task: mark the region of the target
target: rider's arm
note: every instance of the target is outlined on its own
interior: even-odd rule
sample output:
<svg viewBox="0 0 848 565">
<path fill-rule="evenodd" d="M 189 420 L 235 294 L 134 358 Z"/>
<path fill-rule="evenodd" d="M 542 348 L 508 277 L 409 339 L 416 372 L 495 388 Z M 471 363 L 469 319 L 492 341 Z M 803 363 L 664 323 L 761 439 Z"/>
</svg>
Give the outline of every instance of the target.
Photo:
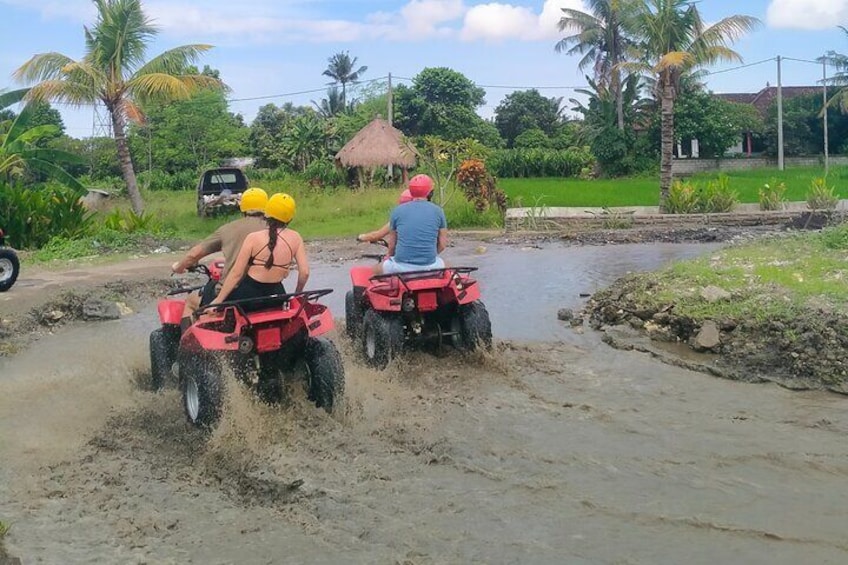
<svg viewBox="0 0 848 565">
<path fill-rule="evenodd" d="M 437 253 L 440 254 L 447 248 L 448 244 L 448 232 L 446 228 L 440 228 L 438 234 L 437 249 Z"/>
<path fill-rule="evenodd" d="M 217 304 L 225 301 L 234 288 L 238 285 L 247 273 L 249 260 L 252 250 L 256 234 L 249 234 L 245 239 L 237 257 L 227 276 L 219 293 L 210 304 Z M 261 232 L 258 232 L 261 236 Z"/>
<path fill-rule="evenodd" d="M 184 258 L 172 265 L 172 271 L 179 274 L 184 273 L 187 268 L 198 264 L 201 259 L 213 253 L 221 251 L 222 247 L 222 237 L 217 229 L 213 234 L 190 249 Z"/>
<path fill-rule="evenodd" d="M 391 229 L 385 238 L 388 248 L 387 251 L 387 257 L 394 257 L 396 247 L 397 237 L 397 232 Z"/>
<path fill-rule="evenodd" d="M 386 238 L 390 231 L 390 226 L 387 222 L 383 227 L 378 230 L 362 234 L 360 234 L 357 238 L 359 241 L 372 243 Z"/>
<path fill-rule="evenodd" d="M 447 248 L 448 244 L 448 240 L 447 223 L 445 215 L 443 210 L 439 208 L 440 216 L 440 224 L 438 233 L 437 244 L 437 253 L 440 254 Z"/>
<path fill-rule="evenodd" d="M 309 277 L 309 265 L 303 241 L 301 240 L 294 257 L 298 270 L 298 275 L 297 284 L 295 292 L 301 292 L 305 287 Z"/>
</svg>

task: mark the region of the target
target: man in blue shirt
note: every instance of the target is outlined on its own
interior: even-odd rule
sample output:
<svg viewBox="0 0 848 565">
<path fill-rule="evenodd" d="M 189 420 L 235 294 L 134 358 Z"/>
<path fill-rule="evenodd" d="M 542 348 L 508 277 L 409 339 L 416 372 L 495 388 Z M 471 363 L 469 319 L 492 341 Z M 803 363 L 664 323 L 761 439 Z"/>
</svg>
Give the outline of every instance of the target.
<svg viewBox="0 0 848 565">
<path fill-rule="evenodd" d="M 389 245 L 388 254 L 389 258 L 375 267 L 375 274 L 387 274 L 445 268 L 445 262 L 438 256 L 447 246 L 447 223 L 443 209 L 427 200 L 433 190 L 433 181 L 428 175 L 417 175 L 410 180 L 409 187 L 412 201 L 398 206 L 393 210 L 390 219 L 390 232 L 387 239 Z"/>
</svg>

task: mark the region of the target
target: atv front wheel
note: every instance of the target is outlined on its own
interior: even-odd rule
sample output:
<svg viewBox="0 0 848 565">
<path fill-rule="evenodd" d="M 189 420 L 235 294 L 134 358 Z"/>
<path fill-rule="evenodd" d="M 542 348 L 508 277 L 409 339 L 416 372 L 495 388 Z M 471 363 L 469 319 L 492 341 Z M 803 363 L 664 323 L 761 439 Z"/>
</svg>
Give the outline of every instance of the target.
<svg viewBox="0 0 848 565">
<path fill-rule="evenodd" d="M 362 329 L 362 354 L 368 364 L 378 369 L 384 369 L 394 357 L 401 352 L 404 339 L 404 332 L 402 320 L 397 316 L 384 316 L 373 310 L 368 310 L 364 316 Z"/>
<path fill-rule="evenodd" d="M 4 292 L 10 289 L 15 282 L 18 276 L 20 267 L 18 256 L 12 249 L 4 248 L 0 248 L 0 292 Z"/>
<path fill-rule="evenodd" d="M 459 306 L 451 324 L 451 329 L 455 332 L 452 338 L 453 346 L 462 351 L 473 351 L 479 347 L 491 348 L 492 340 L 491 324 L 488 312 L 482 302 L 476 301 L 469 304 Z"/>
<path fill-rule="evenodd" d="M 215 360 L 208 356 L 189 354 L 180 357 L 179 370 L 184 408 L 188 421 L 198 427 L 210 428 L 217 422 L 221 415 L 224 396 L 224 385 L 219 365 Z"/>
<path fill-rule="evenodd" d="M 362 292 L 355 287 L 354 290 L 348 291 L 345 296 L 345 326 L 347 335 L 354 339 L 361 329 L 363 321 L 364 311 L 361 301 L 362 299 Z"/>
<path fill-rule="evenodd" d="M 151 380 L 150 382 L 152 390 L 157 391 L 161 390 L 172 371 L 172 367 L 176 359 L 177 350 L 179 345 L 179 328 L 161 327 L 150 333 L 149 344 L 151 367 Z"/>
<path fill-rule="evenodd" d="M 341 356 L 333 343 L 321 338 L 310 338 L 307 343 L 305 352 L 306 384 L 308 398 L 315 403 L 318 408 L 322 408 L 329 413 L 339 406 L 344 395 L 345 381 L 344 369 Z"/>
</svg>

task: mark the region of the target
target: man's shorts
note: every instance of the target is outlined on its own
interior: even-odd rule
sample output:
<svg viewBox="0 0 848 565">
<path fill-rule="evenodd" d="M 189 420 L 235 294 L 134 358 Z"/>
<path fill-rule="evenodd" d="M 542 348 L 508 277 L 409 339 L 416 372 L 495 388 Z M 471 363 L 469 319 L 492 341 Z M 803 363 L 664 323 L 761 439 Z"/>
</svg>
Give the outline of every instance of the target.
<svg viewBox="0 0 848 565">
<path fill-rule="evenodd" d="M 199 291 L 200 299 L 200 307 L 205 306 L 211 303 L 215 298 L 219 290 L 217 281 L 209 280 L 203 288 Z"/>
<path fill-rule="evenodd" d="M 445 262 L 438 256 L 433 264 L 425 265 L 419 265 L 394 261 L 394 257 L 390 257 L 383 262 L 383 274 L 391 274 L 415 271 L 420 271 L 440 269 L 445 268 Z"/>
</svg>

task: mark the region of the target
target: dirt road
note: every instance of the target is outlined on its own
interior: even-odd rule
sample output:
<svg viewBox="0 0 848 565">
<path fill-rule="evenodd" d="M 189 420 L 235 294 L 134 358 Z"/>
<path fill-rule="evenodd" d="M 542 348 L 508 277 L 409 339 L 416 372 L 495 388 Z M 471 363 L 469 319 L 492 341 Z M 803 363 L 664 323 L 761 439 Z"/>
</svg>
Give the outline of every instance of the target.
<svg viewBox="0 0 848 565">
<path fill-rule="evenodd" d="M 150 305 L 120 321 L 69 325 L 14 356 L 0 360 L 0 520 L 13 522 L 5 546 L 26 563 L 559 563 L 844 563 L 848 557 L 848 492 L 843 488 L 848 471 L 848 419 L 841 396 L 726 381 L 657 363 L 643 354 L 611 350 L 591 333 L 553 342 L 500 341 L 493 355 L 471 357 L 415 355 L 379 374 L 357 365 L 344 338 L 348 398 L 346 413 L 330 417 L 299 398 L 287 409 L 266 408 L 237 391 L 229 396 L 226 421 L 208 438 L 186 426 L 175 390 L 153 395 L 138 385 L 148 372 L 146 336 L 156 318 Z M 578 249 L 524 250 L 532 264 L 544 262 L 548 251 L 564 265 Z M 489 301 L 506 300 L 499 288 L 494 284 Z"/>
</svg>

